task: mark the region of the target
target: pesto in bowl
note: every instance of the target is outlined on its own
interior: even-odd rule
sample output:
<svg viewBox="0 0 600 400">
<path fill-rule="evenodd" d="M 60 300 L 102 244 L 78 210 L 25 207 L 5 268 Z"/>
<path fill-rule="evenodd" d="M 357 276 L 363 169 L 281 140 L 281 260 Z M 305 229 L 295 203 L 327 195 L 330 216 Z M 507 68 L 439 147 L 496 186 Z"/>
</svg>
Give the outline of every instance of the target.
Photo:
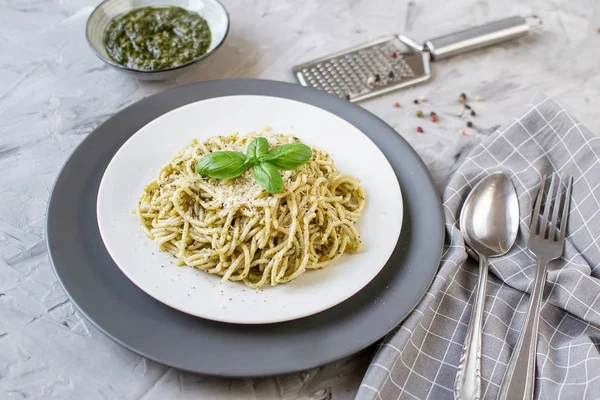
<svg viewBox="0 0 600 400">
<path fill-rule="evenodd" d="M 111 60 L 120 65 L 139 70 L 154 71 L 176 67 L 194 60 L 206 53 L 211 45 L 211 33 L 208 23 L 198 13 L 174 6 L 165 7 L 148 7 L 138 8 L 114 18 L 108 25 L 104 34 L 104 45 L 107 53 Z"/>
</svg>

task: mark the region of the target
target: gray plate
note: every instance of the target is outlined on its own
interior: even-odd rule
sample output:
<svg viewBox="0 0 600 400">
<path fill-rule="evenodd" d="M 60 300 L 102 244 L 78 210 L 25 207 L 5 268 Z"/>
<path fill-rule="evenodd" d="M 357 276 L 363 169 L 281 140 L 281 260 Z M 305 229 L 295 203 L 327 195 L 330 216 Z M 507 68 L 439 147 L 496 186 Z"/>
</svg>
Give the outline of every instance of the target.
<svg viewBox="0 0 600 400">
<path fill-rule="evenodd" d="M 381 338 L 407 316 L 425 293 L 436 273 L 444 240 L 442 209 L 436 189 L 426 168 L 414 150 L 388 125 L 364 109 L 321 91 L 281 82 L 258 80 L 220 80 L 182 86 L 148 97 L 126 108 L 101 125 L 83 141 L 68 160 L 57 179 L 49 203 L 47 221 L 47 244 L 54 269 L 67 294 L 84 315 L 109 336 L 126 347 L 148 358 L 176 368 L 209 375 L 236 377 L 256 377 L 300 371 L 331 362 L 360 351 Z M 190 316 L 162 304 L 144 293 L 125 277 L 107 253 L 100 236 L 96 219 L 96 201 L 100 180 L 111 158 L 128 138 L 147 123 L 173 109 L 202 99 L 243 94 L 283 97 L 314 105 L 342 117 L 370 137 L 385 154 L 398 176 L 404 201 L 404 220 L 400 239 L 388 263 L 373 281 L 353 297 L 334 307 L 318 314 L 292 321 L 267 325 L 240 325 L 221 323 Z"/>
</svg>

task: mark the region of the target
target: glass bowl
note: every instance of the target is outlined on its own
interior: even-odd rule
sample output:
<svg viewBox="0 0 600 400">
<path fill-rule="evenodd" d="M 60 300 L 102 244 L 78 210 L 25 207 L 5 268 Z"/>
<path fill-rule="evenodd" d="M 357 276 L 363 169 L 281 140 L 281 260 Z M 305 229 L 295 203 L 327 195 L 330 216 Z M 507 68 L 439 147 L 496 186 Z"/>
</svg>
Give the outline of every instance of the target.
<svg viewBox="0 0 600 400">
<path fill-rule="evenodd" d="M 92 12 L 87 21 L 86 34 L 88 42 L 93 52 L 108 65 L 133 76 L 139 79 L 150 80 L 163 80 L 172 78 L 186 68 L 205 59 L 215 52 L 223 43 L 229 31 L 229 16 L 224 6 L 218 0 L 105 0 Z M 145 7 L 148 6 L 176 6 L 199 13 L 207 22 L 211 31 L 212 41 L 207 52 L 199 57 L 179 66 L 164 69 L 148 71 L 120 65 L 111 60 L 104 47 L 104 33 L 111 20 L 116 17 L 137 8 Z"/>
</svg>

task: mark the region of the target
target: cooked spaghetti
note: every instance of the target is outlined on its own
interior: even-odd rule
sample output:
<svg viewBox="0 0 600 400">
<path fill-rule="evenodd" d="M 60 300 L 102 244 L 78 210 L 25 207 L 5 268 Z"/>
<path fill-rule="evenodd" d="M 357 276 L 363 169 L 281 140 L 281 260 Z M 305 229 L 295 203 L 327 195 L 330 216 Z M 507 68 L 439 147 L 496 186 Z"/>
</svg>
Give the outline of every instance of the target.
<svg viewBox="0 0 600 400">
<path fill-rule="evenodd" d="M 347 251 L 353 253 L 361 250 L 362 244 L 355 227 L 365 203 L 365 198 L 358 179 L 338 172 L 330 155 L 325 151 L 312 147 L 313 156 L 307 163 L 292 171 L 281 171 L 284 183 L 283 192 L 276 194 L 269 194 L 254 181 L 250 170 L 245 171 L 240 177 L 228 180 L 219 180 L 198 175 L 195 171 L 196 164 L 203 155 L 222 150 L 244 151 L 249 143 L 258 136 L 267 137 L 270 147 L 300 141 L 293 136 L 261 132 L 243 136 L 234 135 L 214 137 L 203 142 L 194 140 L 179 152 L 173 160 L 161 168 L 156 179 L 146 186 L 138 202 L 137 215 L 145 234 L 155 241 L 161 250 L 168 252 L 178 259 L 180 265 L 187 265 L 222 277 L 222 281 L 242 281 L 248 286 L 256 289 L 268 283 L 275 285 L 296 279 L 307 270 L 323 268 Z"/>
</svg>

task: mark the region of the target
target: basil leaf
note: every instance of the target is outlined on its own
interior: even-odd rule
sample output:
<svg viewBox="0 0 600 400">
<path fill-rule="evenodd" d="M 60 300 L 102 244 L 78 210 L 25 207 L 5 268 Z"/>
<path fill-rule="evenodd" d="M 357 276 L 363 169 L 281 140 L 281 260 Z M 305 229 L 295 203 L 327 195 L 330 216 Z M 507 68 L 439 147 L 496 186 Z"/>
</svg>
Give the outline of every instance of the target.
<svg viewBox="0 0 600 400">
<path fill-rule="evenodd" d="M 259 163 L 259 158 L 267 153 L 269 149 L 269 144 L 266 138 L 262 137 L 257 137 L 249 144 L 246 150 L 246 154 L 249 159 L 249 163 L 252 165 L 255 165 Z"/>
<path fill-rule="evenodd" d="M 272 194 L 276 194 L 281 192 L 283 188 L 283 181 L 279 172 L 275 166 L 267 162 L 263 162 L 253 167 L 253 176 L 255 180 L 259 185 Z"/>
<path fill-rule="evenodd" d="M 231 179 L 240 176 L 247 168 L 247 157 L 243 153 L 231 151 L 219 151 L 207 155 L 201 158 L 196 166 L 196 172 L 201 175 L 205 175 L 217 179 Z"/>
<path fill-rule="evenodd" d="M 295 143 L 291 144 L 286 144 L 270 150 L 268 152 L 265 156 L 261 158 L 261 161 L 269 162 L 276 167 L 283 170 L 294 170 L 308 161 L 312 156 L 312 152 L 309 146 L 301 143 Z"/>
</svg>

